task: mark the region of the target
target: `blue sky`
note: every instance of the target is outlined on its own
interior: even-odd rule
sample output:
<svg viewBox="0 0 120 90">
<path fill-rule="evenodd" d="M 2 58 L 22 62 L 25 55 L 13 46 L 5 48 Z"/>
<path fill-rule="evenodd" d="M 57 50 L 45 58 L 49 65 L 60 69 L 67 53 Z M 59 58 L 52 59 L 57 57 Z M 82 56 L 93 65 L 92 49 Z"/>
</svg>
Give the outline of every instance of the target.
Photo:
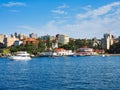
<svg viewBox="0 0 120 90">
<path fill-rule="evenodd" d="M 40 36 L 48 34 L 52 35 L 61 34 L 65 34 L 71 36 L 69 37 L 78 38 L 94 38 L 92 37 L 102 38 L 104 33 L 111 33 L 115 35 L 116 36 L 120 36 L 120 0 L 0 0 L 0 33 L 3 34 L 10 34 L 15 32 L 28 34 L 33 32 L 38 34 Z"/>
</svg>

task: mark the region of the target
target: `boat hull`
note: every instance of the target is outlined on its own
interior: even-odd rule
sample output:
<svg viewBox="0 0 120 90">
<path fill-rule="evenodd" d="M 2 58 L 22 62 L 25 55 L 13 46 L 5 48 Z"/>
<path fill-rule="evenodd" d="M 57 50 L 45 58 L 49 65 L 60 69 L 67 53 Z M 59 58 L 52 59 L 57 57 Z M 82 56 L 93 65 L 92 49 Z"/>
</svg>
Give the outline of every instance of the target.
<svg viewBox="0 0 120 90">
<path fill-rule="evenodd" d="M 22 61 L 31 60 L 31 57 L 20 57 L 16 56 L 12 56 L 8 58 L 12 60 L 17 60 Z"/>
</svg>

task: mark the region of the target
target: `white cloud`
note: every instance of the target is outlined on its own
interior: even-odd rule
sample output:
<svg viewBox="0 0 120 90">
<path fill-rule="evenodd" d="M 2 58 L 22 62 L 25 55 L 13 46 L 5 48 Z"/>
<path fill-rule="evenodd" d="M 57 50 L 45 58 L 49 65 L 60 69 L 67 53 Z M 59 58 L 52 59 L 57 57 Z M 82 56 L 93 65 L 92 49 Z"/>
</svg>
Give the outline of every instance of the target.
<svg viewBox="0 0 120 90">
<path fill-rule="evenodd" d="M 22 2 L 10 2 L 2 4 L 2 6 L 6 7 L 10 7 L 19 6 L 26 6 L 26 4 Z"/>
<path fill-rule="evenodd" d="M 67 23 L 67 24 L 63 22 L 65 21 L 57 21 L 53 20 L 48 22 L 41 27 L 36 28 L 36 27 L 27 26 L 23 26 L 19 27 L 21 31 L 22 30 L 32 32 L 38 33 L 39 35 L 43 35 L 50 34 L 48 35 L 64 34 L 71 36 L 69 37 L 80 38 L 91 38 L 95 37 L 102 38 L 104 33 L 108 33 L 110 30 L 112 34 L 119 35 L 120 31 L 119 32 L 120 24 L 119 20 L 116 19 L 117 16 L 115 16 L 111 18 L 107 17 L 103 18 L 104 19 L 98 18 L 91 20 L 85 20 L 81 22 L 78 21 L 77 23 L 71 23 L 73 24 Z"/>
<path fill-rule="evenodd" d="M 89 10 L 87 13 L 83 14 L 77 14 L 77 16 L 75 16 L 79 19 L 90 18 L 92 18 L 90 17 L 95 18 L 99 16 L 105 15 L 109 13 L 113 10 L 114 10 L 115 7 L 120 7 L 120 2 L 114 2 L 114 3 L 103 6 L 98 8 L 99 9 Z"/>
<path fill-rule="evenodd" d="M 53 13 L 56 14 L 67 14 L 66 9 L 66 8 L 70 7 L 65 4 L 62 5 L 57 7 L 56 9 L 50 11 Z"/>
<path fill-rule="evenodd" d="M 95 37 L 102 38 L 104 33 L 108 33 L 109 31 L 113 34 L 117 35 L 117 37 L 120 33 L 120 2 L 115 2 L 111 4 L 110 4 L 100 7 L 97 9 L 91 10 L 84 14 L 76 14 L 79 15 L 79 16 L 80 17 L 76 18 L 73 18 L 72 23 L 71 25 L 71 22 L 65 20 L 65 21 L 61 19 L 62 20 L 53 20 L 49 21 L 41 27 L 36 28 L 29 26 L 23 26 L 19 27 L 21 31 L 23 29 L 28 31 L 29 29 L 31 33 L 36 31 L 36 33 L 40 33 L 40 35 L 50 34 L 51 35 L 55 35 L 59 33 L 62 34 L 66 34 L 70 36 L 70 37 L 79 38 L 91 38 Z M 81 20 L 80 19 L 77 18 L 83 18 L 85 18 Z M 90 19 L 85 19 L 87 18 L 92 18 Z M 103 15 L 103 17 L 100 16 Z"/>
<path fill-rule="evenodd" d="M 62 5 L 57 7 L 58 9 L 62 9 L 69 8 L 69 6 L 65 4 Z"/>
<path fill-rule="evenodd" d="M 52 13 L 59 14 L 66 14 L 66 12 L 62 10 L 51 10 Z"/>
<path fill-rule="evenodd" d="M 110 4 L 99 8 L 93 11 L 93 15 L 96 16 L 103 15 L 109 13 L 114 7 L 119 6 L 120 6 L 120 2 L 117 2 Z"/>
</svg>

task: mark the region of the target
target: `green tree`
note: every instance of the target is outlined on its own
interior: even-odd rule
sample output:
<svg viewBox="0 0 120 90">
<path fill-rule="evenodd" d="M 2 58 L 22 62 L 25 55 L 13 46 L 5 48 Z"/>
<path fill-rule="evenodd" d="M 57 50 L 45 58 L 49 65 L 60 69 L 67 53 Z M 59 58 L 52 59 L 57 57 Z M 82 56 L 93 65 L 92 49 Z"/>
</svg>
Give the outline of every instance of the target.
<svg viewBox="0 0 120 90">
<path fill-rule="evenodd" d="M 110 48 L 109 53 L 120 54 L 120 42 L 116 43 L 114 43 Z"/>
<path fill-rule="evenodd" d="M 41 41 L 42 42 L 39 42 L 38 46 L 39 52 L 41 52 L 45 51 L 46 47 L 45 43 Z"/>
<path fill-rule="evenodd" d="M 20 49 L 15 46 L 14 46 L 10 48 L 10 52 L 13 53 L 18 51 Z"/>
<path fill-rule="evenodd" d="M 32 54 L 36 54 L 37 52 L 37 46 L 33 44 L 28 44 L 24 46 L 26 47 L 25 48 L 28 53 Z"/>
<path fill-rule="evenodd" d="M 60 46 L 63 48 L 68 50 L 72 50 L 72 51 L 76 50 L 76 48 L 75 41 L 71 40 L 69 40 L 71 41 L 67 44 Z"/>
<path fill-rule="evenodd" d="M 3 54 L 5 55 L 10 53 L 10 49 L 9 48 L 5 48 L 4 50 L 3 48 Z"/>
<path fill-rule="evenodd" d="M 49 35 L 46 41 L 46 45 L 48 50 L 49 50 L 51 46 L 50 42 L 50 38 Z"/>
</svg>

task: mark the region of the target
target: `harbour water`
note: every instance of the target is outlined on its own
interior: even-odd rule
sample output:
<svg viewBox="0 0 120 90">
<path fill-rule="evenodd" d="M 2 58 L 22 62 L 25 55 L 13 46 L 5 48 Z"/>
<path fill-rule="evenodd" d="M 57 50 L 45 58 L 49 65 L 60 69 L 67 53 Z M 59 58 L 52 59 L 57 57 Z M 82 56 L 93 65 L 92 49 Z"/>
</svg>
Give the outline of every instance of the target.
<svg viewBox="0 0 120 90">
<path fill-rule="evenodd" d="M 57 57 L 53 58 L 47 57 L 41 57 L 33 58 L 32 60 L 28 61 L 13 61 L 6 58 L 0 58 L 0 90 L 120 90 L 120 56 L 111 56 L 107 57 L 97 56 L 85 56 L 83 57 Z"/>
</svg>

